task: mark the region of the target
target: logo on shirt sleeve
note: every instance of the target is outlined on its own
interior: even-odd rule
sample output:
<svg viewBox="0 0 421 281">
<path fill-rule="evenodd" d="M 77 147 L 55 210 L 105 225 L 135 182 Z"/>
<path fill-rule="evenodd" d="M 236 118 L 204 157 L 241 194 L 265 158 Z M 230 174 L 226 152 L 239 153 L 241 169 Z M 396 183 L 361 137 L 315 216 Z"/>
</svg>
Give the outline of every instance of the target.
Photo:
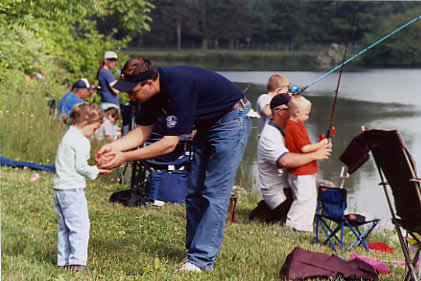
<svg viewBox="0 0 421 281">
<path fill-rule="evenodd" d="M 176 126 L 178 121 L 176 116 L 172 115 L 170 115 L 166 117 L 166 124 L 167 128 L 174 128 Z"/>
</svg>

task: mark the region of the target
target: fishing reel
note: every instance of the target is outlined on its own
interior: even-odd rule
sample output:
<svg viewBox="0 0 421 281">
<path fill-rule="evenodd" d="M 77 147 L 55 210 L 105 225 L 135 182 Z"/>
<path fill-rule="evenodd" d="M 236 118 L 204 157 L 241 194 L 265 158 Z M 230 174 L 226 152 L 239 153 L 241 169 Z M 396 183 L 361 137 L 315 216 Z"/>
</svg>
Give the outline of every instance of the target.
<svg viewBox="0 0 421 281">
<path fill-rule="evenodd" d="M 290 94 L 295 95 L 297 94 L 299 90 L 299 86 L 295 85 L 289 85 L 288 88 L 288 93 L 292 93 Z"/>
</svg>

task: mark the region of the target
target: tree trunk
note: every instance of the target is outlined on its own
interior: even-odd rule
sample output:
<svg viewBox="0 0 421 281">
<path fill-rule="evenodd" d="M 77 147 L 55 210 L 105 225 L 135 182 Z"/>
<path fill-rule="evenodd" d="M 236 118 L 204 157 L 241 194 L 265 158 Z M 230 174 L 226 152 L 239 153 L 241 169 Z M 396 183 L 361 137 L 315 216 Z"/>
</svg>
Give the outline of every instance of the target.
<svg viewBox="0 0 421 281">
<path fill-rule="evenodd" d="M 208 49 L 208 39 L 202 39 L 202 49 Z"/>
<path fill-rule="evenodd" d="M 182 27 L 181 22 L 178 21 L 176 25 L 177 41 L 177 50 L 181 50 L 182 46 Z"/>
<path fill-rule="evenodd" d="M 230 39 L 229 42 L 229 49 L 234 49 L 234 39 Z"/>
</svg>

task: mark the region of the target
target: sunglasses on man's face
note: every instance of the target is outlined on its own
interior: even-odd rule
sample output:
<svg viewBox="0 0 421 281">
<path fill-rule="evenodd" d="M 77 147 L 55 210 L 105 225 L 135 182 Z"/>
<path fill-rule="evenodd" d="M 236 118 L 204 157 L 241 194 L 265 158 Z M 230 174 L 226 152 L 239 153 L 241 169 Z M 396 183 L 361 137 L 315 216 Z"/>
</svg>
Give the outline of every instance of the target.
<svg viewBox="0 0 421 281">
<path fill-rule="evenodd" d="M 135 89 L 137 86 L 136 87 L 129 91 L 128 94 L 130 96 L 136 96 L 136 92 L 132 90 Z M 143 82 L 139 82 L 138 85 L 140 84 L 141 87 L 145 86 L 147 83 L 147 81 L 141 81 Z"/>
<path fill-rule="evenodd" d="M 132 90 L 131 90 L 127 92 L 129 96 L 134 96 L 132 97 L 136 96 L 136 92 L 135 92 Z"/>
<path fill-rule="evenodd" d="M 272 111 L 288 111 L 288 107 L 286 106 L 287 107 L 283 106 L 285 107 L 277 107 L 272 109 Z"/>
</svg>

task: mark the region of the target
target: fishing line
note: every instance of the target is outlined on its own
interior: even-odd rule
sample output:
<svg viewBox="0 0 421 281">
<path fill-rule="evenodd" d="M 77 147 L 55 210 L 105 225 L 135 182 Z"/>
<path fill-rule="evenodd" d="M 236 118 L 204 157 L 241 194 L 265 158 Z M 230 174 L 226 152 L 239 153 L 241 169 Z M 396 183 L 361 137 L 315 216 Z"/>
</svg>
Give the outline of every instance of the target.
<svg viewBox="0 0 421 281">
<path fill-rule="evenodd" d="M 354 34 L 357 28 L 358 10 L 358 6 L 356 6 L 355 9 L 353 24 L 353 30 L 349 39 L 346 44 L 345 48 L 342 62 L 339 73 L 336 90 L 335 91 L 335 95 L 333 103 L 331 112 L 327 131 L 326 135 L 326 139 L 330 137 L 330 133 L 332 129 L 332 124 L 336 105 L 337 101 L 337 98 L 339 91 L 340 84 L 344 66 L 344 62 L 346 61 L 346 56 L 350 43 L 352 40 L 354 36 Z M 335 135 L 333 132 L 333 136 Z"/>
<path fill-rule="evenodd" d="M 353 60 L 366 52 L 370 49 L 374 47 L 393 35 L 399 32 L 408 26 L 414 23 L 420 19 L 421 19 L 421 15 L 420 15 L 407 23 L 396 29 L 376 42 L 372 44 L 368 47 L 364 49 L 341 64 L 335 67 L 326 73 L 321 76 L 316 80 L 308 85 L 298 90 L 294 95 L 300 94 L 310 87 L 317 83 L 338 69 L 347 64 Z"/>
</svg>

